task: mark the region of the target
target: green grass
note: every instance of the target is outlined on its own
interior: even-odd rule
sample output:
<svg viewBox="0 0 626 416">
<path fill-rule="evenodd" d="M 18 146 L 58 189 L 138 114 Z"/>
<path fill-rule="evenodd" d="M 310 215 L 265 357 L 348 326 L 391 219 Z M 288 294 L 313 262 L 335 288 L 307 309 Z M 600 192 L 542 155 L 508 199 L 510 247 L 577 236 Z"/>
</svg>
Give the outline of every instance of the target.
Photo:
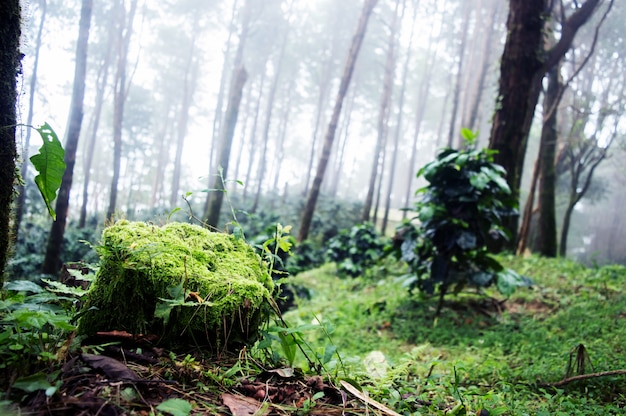
<svg viewBox="0 0 626 416">
<path fill-rule="evenodd" d="M 367 276 L 354 279 L 339 279 L 332 264 L 295 276 L 294 280 L 312 290 L 311 300 L 300 300 L 298 309 L 287 313 L 285 318 L 292 326 L 320 322 L 329 334 L 319 330 L 304 331 L 303 335 L 313 352 L 321 353 L 331 343 L 337 347 L 342 360 L 332 360 L 324 367 L 331 375 L 352 379 L 366 390 L 371 397 L 404 414 L 474 414 L 483 408 L 491 415 L 602 415 L 623 414 L 626 403 L 626 376 L 599 377 L 571 383 L 559 388 L 546 385 L 564 379 L 571 356 L 582 343 L 594 368 L 586 360 L 585 373 L 626 369 L 626 358 L 623 342 L 626 338 L 626 298 L 623 291 L 626 268 L 618 266 L 591 269 L 570 261 L 531 257 L 523 259 L 510 256 L 499 258 L 505 265 L 533 279 L 534 287 L 521 289 L 505 301 L 493 291 L 448 296 L 442 314 L 435 320 L 436 300 L 410 296 L 391 267 L 369 271 Z M 362 361 L 373 351 L 381 351 L 385 358 L 386 372 L 375 379 Z M 296 364 L 305 365 L 300 357 Z"/>
</svg>

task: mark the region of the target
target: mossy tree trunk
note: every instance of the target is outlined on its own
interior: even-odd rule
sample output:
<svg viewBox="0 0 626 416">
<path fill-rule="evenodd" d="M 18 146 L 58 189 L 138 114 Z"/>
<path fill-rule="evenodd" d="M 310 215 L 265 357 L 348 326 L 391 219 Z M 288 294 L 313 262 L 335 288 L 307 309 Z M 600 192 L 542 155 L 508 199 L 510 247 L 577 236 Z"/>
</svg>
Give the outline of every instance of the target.
<svg viewBox="0 0 626 416">
<path fill-rule="evenodd" d="M 19 0 L 3 0 L 0 4 L 0 61 L 0 287 L 2 286 L 5 269 L 10 247 L 11 235 L 11 205 L 14 192 L 14 184 L 16 168 L 16 143 L 15 139 L 16 127 L 16 77 L 19 71 L 21 56 L 19 49 L 19 43 L 21 31 L 21 9 Z"/>
</svg>

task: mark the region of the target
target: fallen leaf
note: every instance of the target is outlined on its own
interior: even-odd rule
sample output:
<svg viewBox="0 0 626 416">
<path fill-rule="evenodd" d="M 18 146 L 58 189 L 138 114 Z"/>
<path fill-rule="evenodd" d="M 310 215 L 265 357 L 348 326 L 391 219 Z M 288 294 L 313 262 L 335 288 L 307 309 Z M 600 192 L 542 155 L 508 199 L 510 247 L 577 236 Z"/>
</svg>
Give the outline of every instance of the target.
<svg viewBox="0 0 626 416">
<path fill-rule="evenodd" d="M 124 364 L 117 360 L 106 356 L 83 353 L 81 356 L 82 360 L 93 369 L 97 369 L 103 371 L 108 378 L 112 380 L 130 380 L 134 381 L 139 380 L 139 376 L 134 371 L 130 369 Z"/>
<path fill-rule="evenodd" d="M 233 416 L 263 416 L 268 414 L 269 409 L 264 409 L 261 413 L 257 413 L 262 408 L 262 404 L 256 400 L 248 397 L 235 395 L 227 393 L 222 393 L 222 402 L 228 407 Z"/>
</svg>

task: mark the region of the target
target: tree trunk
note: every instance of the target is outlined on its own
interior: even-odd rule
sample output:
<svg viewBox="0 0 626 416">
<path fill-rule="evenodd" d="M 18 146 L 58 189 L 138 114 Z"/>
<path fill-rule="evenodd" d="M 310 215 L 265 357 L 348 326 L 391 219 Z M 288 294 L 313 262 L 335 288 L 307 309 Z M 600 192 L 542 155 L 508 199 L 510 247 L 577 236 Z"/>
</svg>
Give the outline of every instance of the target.
<svg viewBox="0 0 626 416">
<path fill-rule="evenodd" d="M 87 145 L 83 168 L 84 174 L 83 182 L 82 199 L 78 227 L 83 228 L 86 224 L 87 212 L 87 208 L 89 200 L 89 188 L 91 177 L 91 171 L 97 140 L 99 127 L 105 95 L 106 87 L 108 83 L 109 71 L 111 64 L 115 29 L 115 7 L 114 5 L 110 15 L 109 28 L 105 57 L 99 69 L 96 84 L 96 93 L 95 104 L 92 116 L 90 134 Z"/>
<path fill-rule="evenodd" d="M 539 211 L 537 247 L 539 254 L 548 257 L 556 257 L 557 253 L 556 203 L 556 183 L 555 162 L 558 137 L 557 130 L 557 106 L 560 100 L 560 91 L 562 87 L 560 80 L 560 65 L 557 65 L 548 71 L 548 86 L 544 98 L 544 117 L 541 135 L 539 158 L 540 176 L 538 201 Z"/>
<path fill-rule="evenodd" d="M 332 147 L 337 126 L 343 103 L 354 69 L 357 57 L 364 38 L 369 18 L 378 0 L 365 0 L 358 26 L 349 51 L 330 122 L 325 137 L 321 156 L 317 168 L 315 177 L 312 185 L 307 197 L 301 219 L 297 241 L 304 241 L 308 236 L 316 204 L 330 155 L 330 151 Z"/>
<path fill-rule="evenodd" d="M 385 145 L 387 140 L 391 98 L 393 91 L 393 86 L 396 56 L 395 55 L 395 49 L 398 15 L 399 0 L 396 0 L 392 21 L 387 42 L 387 52 L 386 57 L 382 92 L 377 121 L 377 139 L 374 151 L 368 189 L 362 212 L 362 222 L 370 221 L 372 206 L 376 189 L 376 184 L 380 176 L 383 176 L 383 169 L 382 154 L 385 150 Z"/>
<path fill-rule="evenodd" d="M 238 1 L 234 0 L 232 8 L 229 29 L 226 45 L 223 54 L 223 59 L 217 103 L 214 116 L 210 150 L 209 155 L 209 174 L 211 175 L 215 172 L 214 159 L 215 150 L 219 145 L 218 140 L 221 129 L 221 125 L 223 114 L 223 99 L 227 84 L 227 69 L 230 67 L 228 58 L 230 54 L 232 42 L 232 38 L 235 32 L 236 26 L 235 21 L 237 10 Z"/>
<path fill-rule="evenodd" d="M 243 88 L 247 78 L 247 73 L 244 67 L 239 67 L 235 71 L 228 102 L 223 132 L 220 142 L 219 163 L 221 170 L 214 178 L 213 188 L 210 192 L 205 215 L 205 221 L 206 225 L 214 229 L 218 229 L 220 213 L 224 195 L 224 181 L 227 177 L 228 168 L 232 143 L 236 126 L 239 108 L 242 96 Z"/>
<path fill-rule="evenodd" d="M 126 83 L 126 68 L 130 39 L 132 34 L 134 17 L 138 0 L 132 0 L 127 18 L 124 2 L 120 1 L 117 5 L 119 27 L 117 35 L 117 67 L 114 86 L 113 133 L 114 150 L 113 159 L 113 172 L 110 189 L 109 200 L 106 216 L 107 220 L 113 221 L 117 203 L 118 184 L 120 175 L 122 151 L 122 131 L 124 112 L 124 108 L 128 90 Z"/>
<path fill-rule="evenodd" d="M 43 274 L 57 275 L 61 265 L 61 255 L 69 205 L 70 194 L 73 178 L 73 173 L 83 117 L 83 106 L 87 65 L 87 53 L 93 0 L 82 0 L 81 13 L 79 25 L 79 34 L 76 49 L 76 61 L 69 123 L 65 143 L 65 159 L 66 166 L 57 198 L 55 210 L 57 215 L 52 225 L 47 244 L 42 270 Z"/>
<path fill-rule="evenodd" d="M 255 105 L 252 127 L 250 133 L 248 162 L 244 182 L 243 199 L 244 203 L 247 199 L 249 191 L 251 187 L 252 179 L 252 173 L 257 147 L 257 134 L 256 134 L 258 123 L 258 119 L 260 114 L 261 102 L 265 80 L 265 71 L 262 71 L 258 94 Z"/>
<path fill-rule="evenodd" d="M 18 239 L 19 230 L 22 219 L 25 206 L 26 196 L 26 188 L 25 183 L 27 179 L 30 141 L 32 132 L 32 128 L 27 128 L 26 135 L 21 156 L 22 161 L 20 170 L 23 182 L 18 185 L 17 194 L 17 198 L 15 210 L 15 217 L 13 227 L 13 238 Z M 29 104 L 26 125 L 31 127 L 34 111 L 34 100 L 37 84 L 39 57 L 42 41 L 42 36 L 47 10 L 47 0 L 42 0 L 40 23 L 38 29 L 35 44 L 34 60 L 29 87 Z"/>
<path fill-rule="evenodd" d="M 408 172 L 407 184 L 404 201 L 404 207 L 409 208 L 410 199 L 414 192 L 412 187 L 413 181 L 416 175 L 416 165 L 418 149 L 418 141 L 425 112 L 426 106 L 431 84 L 432 69 L 437 58 L 437 48 L 433 52 L 434 30 L 432 27 L 430 32 L 427 50 L 427 59 L 423 74 L 421 78 L 415 110 L 413 134 Z M 403 210 L 403 219 L 407 218 L 407 210 Z M 415 22 L 416 16 L 413 17 Z"/>
<path fill-rule="evenodd" d="M 405 92 L 407 83 L 408 72 L 413 42 L 414 28 L 414 20 L 409 37 L 409 43 L 406 52 L 406 56 L 403 65 L 401 87 L 398 105 L 398 110 L 396 122 L 396 127 L 394 137 L 392 156 L 389 173 L 387 194 L 385 200 L 385 208 L 381 226 L 381 233 L 385 235 L 388 222 L 392 199 L 393 188 L 395 176 L 395 170 L 400 139 L 402 132 L 402 128 Z M 406 5 L 403 1 L 401 20 L 403 20 Z"/>
<path fill-rule="evenodd" d="M 269 136 L 276 93 L 278 89 L 287 44 L 288 40 L 289 30 L 287 30 L 284 35 L 283 40 L 276 65 L 274 67 L 275 70 L 274 77 L 267 101 L 267 105 L 265 113 L 265 122 L 263 132 L 263 142 L 261 156 L 259 162 L 256 178 L 257 182 L 255 197 L 251 211 L 253 214 L 257 211 L 260 199 L 260 195 L 262 191 L 262 187 L 265 177 L 267 162 L 267 152 L 269 141 Z"/>
<path fill-rule="evenodd" d="M 507 173 L 507 181 L 513 193 L 513 197 L 518 200 L 529 130 L 539 96 L 542 79 L 545 73 L 559 62 L 571 46 L 574 37 L 578 29 L 585 24 L 601 0 L 588 0 L 563 22 L 560 40 L 549 50 L 544 53 L 543 36 L 544 26 L 546 21 L 544 17 L 548 4 L 547 0 L 510 0 L 509 16 L 507 22 L 508 33 L 501 61 L 498 99 L 491 132 L 489 147 L 497 152 L 494 157 L 495 162 L 503 166 Z M 512 238 L 506 246 L 512 248 L 516 239 L 518 216 L 504 218 L 503 225 L 510 231 Z M 498 250 L 504 246 L 503 242 L 496 242 L 492 248 Z"/>
<path fill-rule="evenodd" d="M 471 17 L 472 7 L 469 7 L 470 3 L 468 2 L 463 2 L 464 5 L 463 10 L 463 25 L 461 31 L 461 39 L 458 52 L 457 51 L 458 61 L 457 70 L 452 100 L 452 109 L 448 135 L 447 147 L 452 147 L 454 142 L 454 138 L 461 129 L 457 129 L 457 116 L 461 92 L 461 88 L 464 65 L 463 65 L 465 54 L 466 45 Z"/>
<path fill-rule="evenodd" d="M 172 186 L 170 197 L 170 209 L 175 207 L 179 197 L 180 178 L 182 169 L 182 156 L 185 140 L 187 133 L 189 117 L 189 111 L 193 98 L 193 94 L 196 88 L 199 67 L 199 63 L 195 56 L 196 54 L 196 42 L 198 34 L 198 16 L 195 16 L 191 38 L 191 43 L 183 77 L 182 94 L 182 100 L 178 118 L 176 148 Z"/>
<path fill-rule="evenodd" d="M 0 29 L 0 288 L 4 281 L 4 273 L 12 239 L 10 222 L 11 214 L 11 205 L 14 192 L 15 173 L 17 152 L 16 147 L 16 104 L 17 94 L 16 87 L 17 83 L 16 76 L 20 67 L 21 55 L 19 48 L 21 29 L 21 9 L 19 0 L 4 0 L 0 6 L 0 21 L 2 25 Z"/>
</svg>

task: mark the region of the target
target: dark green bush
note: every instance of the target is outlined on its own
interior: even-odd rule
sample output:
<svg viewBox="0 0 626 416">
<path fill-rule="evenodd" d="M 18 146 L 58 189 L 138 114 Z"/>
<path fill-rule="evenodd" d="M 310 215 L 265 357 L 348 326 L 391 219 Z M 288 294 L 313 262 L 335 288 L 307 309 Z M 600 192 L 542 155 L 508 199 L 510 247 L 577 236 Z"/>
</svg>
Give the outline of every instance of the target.
<svg viewBox="0 0 626 416">
<path fill-rule="evenodd" d="M 503 216 L 515 214 L 516 205 L 505 179 L 505 170 L 493 162 L 493 152 L 487 149 L 476 150 L 471 147 L 462 150 L 444 149 L 434 161 L 424 166 L 416 175 L 424 178 L 429 184 L 416 192 L 424 196 L 416 205 L 418 225 L 404 223 L 394 245 L 396 255 L 407 262 L 411 268 L 410 289 L 417 288 L 427 294 L 432 294 L 438 289 L 440 296 L 440 307 L 445 294 L 451 289 L 458 293 L 467 285 L 485 287 L 495 283 L 503 294 L 510 294 L 517 285 L 528 284 L 528 280 L 502 267 L 498 261 L 490 255 L 487 246 L 491 240 L 508 237 L 506 230 L 501 225 Z"/>
<path fill-rule="evenodd" d="M 377 263 L 384 253 L 385 243 L 379 234 L 371 223 L 365 223 L 353 226 L 352 228 L 340 231 L 338 235 L 330 239 L 327 245 L 326 256 L 328 260 L 337 264 L 338 273 L 342 276 L 356 277 L 362 275 L 370 267 Z"/>
</svg>

